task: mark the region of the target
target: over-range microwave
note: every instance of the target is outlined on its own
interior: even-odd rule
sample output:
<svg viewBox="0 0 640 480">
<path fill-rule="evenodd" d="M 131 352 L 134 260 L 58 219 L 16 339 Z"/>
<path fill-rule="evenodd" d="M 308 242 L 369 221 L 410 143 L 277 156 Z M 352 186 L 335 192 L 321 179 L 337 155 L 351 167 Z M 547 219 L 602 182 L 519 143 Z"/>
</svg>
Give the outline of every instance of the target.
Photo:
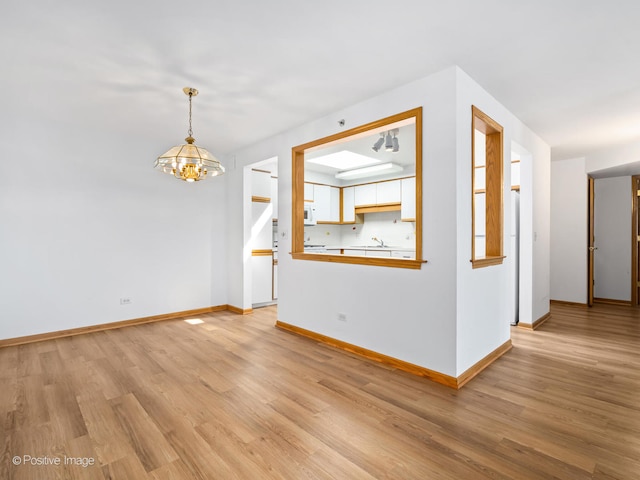
<svg viewBox="0 0 640 480">
<path fill-rule="evenodd" d="M 316 225 L 316 221 L 314 213 L 315 213 L 315 209 L 311 206 L 313 205 L 306 204 L 304 206 L 304 224 L 305 226 L 309 226 Z"/>
</svg>

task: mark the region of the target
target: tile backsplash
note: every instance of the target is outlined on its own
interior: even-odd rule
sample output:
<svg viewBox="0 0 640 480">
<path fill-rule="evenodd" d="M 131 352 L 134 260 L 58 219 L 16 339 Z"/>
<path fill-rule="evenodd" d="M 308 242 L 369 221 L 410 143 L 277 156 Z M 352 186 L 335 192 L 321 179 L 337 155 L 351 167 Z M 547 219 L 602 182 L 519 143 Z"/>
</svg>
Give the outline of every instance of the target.
<svg viewBox="0 0 640 480">
<path fill-rule="evenodd" d="M 305 243 L 344 247 L 362 245 L 376 245 L 372 237 L 380 239 L 387 245 L 404 248 L 410 248 L 415 247 L 415 222 L 401 222 L 399 210 L 390 212 L 370 213 L 364 215 L 364 223 L 347 225 L 325 225 L 307 226 L 304 230 Z"/>
</svg>

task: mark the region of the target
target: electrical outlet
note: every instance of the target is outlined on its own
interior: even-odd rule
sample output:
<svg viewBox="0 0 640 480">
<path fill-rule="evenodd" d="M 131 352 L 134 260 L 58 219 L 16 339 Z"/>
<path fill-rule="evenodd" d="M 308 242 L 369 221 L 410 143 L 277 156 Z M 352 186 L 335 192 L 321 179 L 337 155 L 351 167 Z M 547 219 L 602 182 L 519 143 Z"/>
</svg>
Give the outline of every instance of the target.
<svg viewBox="0 0 640 480">
<path fill-rule="evenodd" d="M 347 320 L 347 315 L 344 313 L 338 313 L 337 316 L 337 320 L 339 321 L 346 322 Z"/>
<path fill-rule="evenodd" d="M 123 305 L 128 305 L 132 303 L 131 298 L 127 297 L 122 297 L 124 298 L 120 298 L 120 304 Z"/>
</svg>

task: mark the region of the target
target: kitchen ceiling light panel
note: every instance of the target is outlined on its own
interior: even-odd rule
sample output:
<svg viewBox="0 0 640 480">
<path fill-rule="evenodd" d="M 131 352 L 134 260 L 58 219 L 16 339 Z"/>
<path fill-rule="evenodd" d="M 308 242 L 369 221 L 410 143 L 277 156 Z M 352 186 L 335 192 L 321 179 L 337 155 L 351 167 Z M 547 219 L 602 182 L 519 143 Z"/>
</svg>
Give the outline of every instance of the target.
<svg viewBox="0 0 640 480">
<path fill-rule="evenodd" d="M 387 163 L 360 168 L 346 171 L 340 172 L 335 175 L 335 178 L 340 179 L 350 179 L 361 178 L 391 173 L 395 173 L 403 171 L 403 166 L 390 162 Z"/>
<path fill-rule="evenodd" d="M 306 162 L 333 168 L 337 170 L 348 170 L 369 165 L 381 163 L 381 160 L 347 150 L 340 151 L 306 160 Z"/>
</svg>

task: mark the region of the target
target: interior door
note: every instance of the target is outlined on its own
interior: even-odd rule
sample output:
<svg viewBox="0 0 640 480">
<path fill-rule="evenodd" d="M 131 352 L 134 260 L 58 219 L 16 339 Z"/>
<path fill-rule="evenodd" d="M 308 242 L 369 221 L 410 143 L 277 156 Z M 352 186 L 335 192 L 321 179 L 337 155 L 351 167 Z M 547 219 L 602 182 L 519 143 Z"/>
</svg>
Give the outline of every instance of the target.
<svg viewBox="0 0 640 480">
<path fill-rule="evenodd" d="M 594 214 L 595 198 L 594 179 L 591 177 L 588 178 L 588 216 L 589 220 L 588 237 L 588 300 L 587 304 L 591 307 L 593 305 L 594 293 L 594 256 L 596 248 L 595 246 L 594 225 Z"/>
</svg>

